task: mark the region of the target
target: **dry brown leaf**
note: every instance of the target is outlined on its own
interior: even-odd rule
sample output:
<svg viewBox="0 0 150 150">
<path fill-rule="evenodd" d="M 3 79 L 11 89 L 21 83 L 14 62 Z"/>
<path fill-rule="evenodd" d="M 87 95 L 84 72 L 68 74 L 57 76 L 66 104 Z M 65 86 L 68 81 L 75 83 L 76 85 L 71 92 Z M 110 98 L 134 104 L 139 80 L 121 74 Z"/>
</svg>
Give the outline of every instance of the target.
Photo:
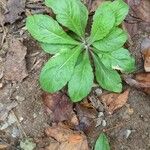
<svg viewBox="0 0 150 150">
<path fill-rule="evenodd" d="M 150 94 L 150 73 L 140 73 L 136 74 L 134 78 L 131 77 L 127 75 L 128 76 L 124 76 L 124 78 L 125 82 L 131 86 L 141 90 L 148 94 Z"/>
<path fill-rule="evenodd" d="M 150 73 L 138 73 L 137 75 L 136 73 L 135 79 L 139 82 L 143 83 L 144 84 L 150 85 Z"/>
<path fill-rule="evenodd" d="M 132 77 L 131 77 L 127 75 L 128 76 L 124 76 L 124 79 L 126 83 L 133 87 L 135 87 L 139 89 L 144 88 L 150 88 L 150 84 L 148 80 L 149 80 L 149 78 L 150 74 L 149 76 L 150 73 L 140 73 L 136 74 L 136 76 L 134 80 Z M 143 76 L 145 78 L 143 81 Z"/>
<path fill-rule="evenodd" d="M 66 120 L 71 122 L 72 124 L 76 125 L 78 124 L 78 120 L 73 110 L 73 105 L 70 101 L 68 97 L 64 94 L 60 92 L 58 92 L 54 94 L 44 93 L 43 92 L 42 98 L 45 105 L 51 110 L 52 114 L 51 113 L 52 117 L 51 115 L 53 121 L 56 122 L 66 121 Z"/>
<path fill-rule="evenodd" d="M 25 4 L 26 0 L 8 0 L 6 8 L 7 8 L 7 12 L 5 13 L 5 17 L 4 22 L 7 23 L 11 23 L 11 24 L 15 22 L 17 20 L 22 18 L 21 15 L 25 10 Z"/>
<path fill-rule="evenodd" d="M 89 107 L 89 106 L 87 107 L 83 104 L 76 104 L 75 109 L 77 113 L 77 116 L 79 120 L 79 125 L 75 127 L 79 130 L 81 130 L 85 133 L 88 134 L 94 129 L 92 128 L 96 126 L 96 120 L 95 120 L 98 114 L 98 113 L 95 108 Z"/>
<path fill-rule="evenodd" d="M 26 76 L 27 78 L 28 73 L 26 67 L 26 63 L 25 58 L 27 51 L 26 52 L 27 48 L 17 39 L 13 38 L 9 41 L 9 47 L 8 52 L 6 58 L 4 74 L 5 79 L 8 80 L 17 81 L 21 82 Z"/>
<path fill-rule="evenodd" d="M 150 72 L 150 48 L 143 50 L 144 62 L 144 68 L 146 72 Z"/>
<path fill-rule="evenodd" d="M 126 91 L 120 94 L 112 93 L 104 95 L 101 96 L 101 98 L 104 104 L 108 110 L 109 113 L 112 114 L 113 114 L 114 111 L 124 106 L 126 103 L 128 99 L 129 93 L 130 90 L 128 88 Z"/>
<path fill-rule="evenodd" d="M 138 82 L 142 85 L 144 86 L 139 88 L 143 88 L 142 89 L 145 93 L 150 94 L 150 73 L 138 73 L 137 75 L 136 73 L 135 80 Z"/>
<path fill-rule="evenodd" d="M 47 128 L 45 132 L 46 132 L 47 136 L 48 136 L 55 139 L 56 141 L 57 142 L 50 143 L 50 145 L 45 149 L 50 150 L 89 150 L 87 141 L 86 137 L 83 133 L 75 131 L 74 131 L 70 129 L 67 126 L 61 125 L 60 124 L 52 127 Z"/>
</svg>

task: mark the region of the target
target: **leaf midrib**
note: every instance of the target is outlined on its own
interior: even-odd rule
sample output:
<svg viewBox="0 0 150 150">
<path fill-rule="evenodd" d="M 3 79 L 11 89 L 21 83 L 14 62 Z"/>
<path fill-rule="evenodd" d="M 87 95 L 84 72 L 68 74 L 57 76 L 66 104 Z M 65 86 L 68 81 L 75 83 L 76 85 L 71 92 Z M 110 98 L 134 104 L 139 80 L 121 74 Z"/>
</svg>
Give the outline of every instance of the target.
<svg viewBox="0 0 150 150">
<path fill-rule="evenodd" d="M 73 39 L 70 38 L 70 39 L 67 38 L 69 37 L 65 32 L 62 34 L 66 36 L 66 38 L 62 37 L 64 36 L 61 36 L 58 34 L 54 32 L 53 32 L 50 30 L 43 24 L 42 26 L 40 25 L 39 25 L 42 29 L 44 26 L 44 30 L 45 29 L 53 35 L 55 35 L 55 36 L 60 38 L 61 39 L 65 40 L 70 40 L 71 41 L 72 39 L 72 44 L 78 44 L 78 42 Z M 62 28 L 62 30 L 63 30 L 63 29 Z"/>
</svg>

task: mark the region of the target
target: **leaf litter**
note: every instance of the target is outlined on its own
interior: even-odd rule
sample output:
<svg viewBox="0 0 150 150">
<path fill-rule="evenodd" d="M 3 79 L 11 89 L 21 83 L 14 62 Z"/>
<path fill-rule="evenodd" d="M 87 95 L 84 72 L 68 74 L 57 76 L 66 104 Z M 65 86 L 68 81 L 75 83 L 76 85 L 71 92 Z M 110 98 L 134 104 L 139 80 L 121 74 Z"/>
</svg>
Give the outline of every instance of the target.
<svg viewBox="0 0 150 150">
<path fill-rule="evenodd" d="M 26 0 L 8 0 L 7 2 L 5 15 L 4 22 L 7 23 L 11 23 L 11 24 L 13 23 L 17 20 L 22 18 L 21 14 L 22 16 L 22 13 L 26 12 L 25 11 L 25 4 Z"/>
<path fill-rule="evenodd" d="M 89 150 L 87 139 L 86 137 L 82 132 L 74 131 L 70 129 L 66 126 L 62 124 L 57 124 L 59 125 L 55 125 L 46 129 L 45 131 L 47 136 L 50 137 L 54 138 L 56 140 L 54 143 L 54 141 L 47 147 L 45 148 L 48 150 L 55 150 L 53 149 L 59 150 L 57 149 L 62 150 Z"/>
<path fill-rule="evenodd" d="M 68 97 L 63 93 L 61 92 L 56 92 L 58 93 L 51 94 L 47 93 L 43 93 L 42 98 L 45 105 L 52 113 L 51 112 L 52 121 L 55 122 L 69 121 L 73 124 L 77 125 L 78 123 L 78 119 L 77 119 L 75 114 L 73 110 L 73 105 L 70 101 Z"/>
<path fill-rule="evenodd" d="M 133 77 L 132 77 L 128 75 L 123 76 L 125 81 L 126 81 L 126 83 L 133 87 L 138 88 L 136 89 L 140 89 L 144 92 L 148 94 L 150 94 L 150 48 L 149 39 L 145 39 L 143 43 L 141 44 L 143 57 L 144 61 L 144 68 L 145 72 L 136 73 Z"/>
<path fill-rule="evenodd" d="M 10 102 L 12 103 L 8 103 L 4 105 L 5 104 L 0 103 L 0 122 L 2 121 L 6 121 L 5 120 L 8 116 L 9 112 L 19 104 L 15 101 Z"/>
<path fill-rule="evenodd" d="M 150 48 L 146 49 L 143 51 L 144 62 L 144 66 L 145 72 L 150 72 Z"/>
<path fill-rule="evenodd" d="M 77 115 L 77 116 L 79 120 L 79 125 L 76 126 L 76 129 L 80 130 L 87 134 L 91 134 L 90 133 L 92 130 L 96 125 L 96 120 L 98 113 L 96 110 L 97 109 L 91 108 L 93 107 L 89 108 L 86 106 L 82 104 L 76 104 L 75 108 Z"/>
<path fill-rule="evenodd" d="M 27 71 L 25 58 L 27 51 L 26 51 L 27 49 L 22 43 L 19 39 L 15 39 L 14 36 L 9 42 L 9 46 L 6 58 L 4 74 L 4 78 L 7 80 L 22 82 L 23 79 L 28 76 L 28 72 Z"/>
<path fill-rule="evenodd" d="M 56 140 L 56 142 L 59 147 L 59 144 Z M 53 146 L 52 148 L 54 148 Z"/>
<path fill-rule="evenodd" d="M 125 105 L 127 101 L 129 96 L 129 91 L 130 91 L 128 88 L 127 90 L 120 94 L 113 93 L 105 94 L 101 96 L 101 99 L 103 103 L 106 107 L 109 113 L 109 114 L 113 114 L 114 112 L 115 111 L 120 108 L 124 106 Z"/>
</svg>

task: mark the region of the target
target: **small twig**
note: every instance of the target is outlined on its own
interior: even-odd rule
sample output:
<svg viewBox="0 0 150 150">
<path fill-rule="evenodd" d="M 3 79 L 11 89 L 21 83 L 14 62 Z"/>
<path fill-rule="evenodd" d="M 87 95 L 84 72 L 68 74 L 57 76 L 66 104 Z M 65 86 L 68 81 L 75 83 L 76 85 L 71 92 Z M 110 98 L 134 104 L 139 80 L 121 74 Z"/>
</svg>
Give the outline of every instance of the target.
<svg viewBox="0 0 150 150">
<path fill-rule="evenodd" d="M 11 112 L 11 113 L 15 116 L 17 124 L 17 125 L 19 129 L 23 135 L 21 136 L 27 138 L 27 136 L 19 121 L 19 120 L 16 114 L 12 109 Z"/>
<path fill-rule="evenodd" d="M 30 72 L 34 70 L 38 65 L 41 61 L 41 59 L 39 59 L 33 66 L 30 70 Z"/>
<path fill-rule="evenodd" d="M 7 35 L 7 27 L 6 29 L 2 23 L 1 25 L 3 30 L 3 34 L 2 39 L 0 45 L 0 50 L 2 47 L 4 42 Z"/>
<path fill-rule="evenodd" d="M 150 88 L 150 83 L 145 83 L 147 84 L 140 82 L 136 81 L 136 80 L 131 78 L 131 77 L 127 75 L 123 75 L 123 78 L 126 83 L 132 87 L 136 87 L 137 89 L 144 88 Z"/>
</svg>

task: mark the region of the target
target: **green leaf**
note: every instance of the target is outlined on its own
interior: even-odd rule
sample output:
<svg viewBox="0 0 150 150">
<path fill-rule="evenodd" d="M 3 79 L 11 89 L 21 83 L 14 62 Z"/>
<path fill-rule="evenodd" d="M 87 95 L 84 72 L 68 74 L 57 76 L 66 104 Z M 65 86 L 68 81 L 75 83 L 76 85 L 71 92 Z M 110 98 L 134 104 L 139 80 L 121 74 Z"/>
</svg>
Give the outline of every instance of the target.
<svg viewBox="0 0 150 150">
<path fill-rule="evenodd" d="M 128 50 L 123 48 L 121 48 L 117 50 L 110 53 L 104 53 L 102 56 L 101 60 L 104 65 L 108 68 L 113 69 L 120 70 L 120 71 L 129 73 L 135 70 L 135 60 L 130 54 Z"/>
<path fill-rule="evenodd" d="M 46 53 L 55 54 L 61 51 L 61 50 L 66 48 L 71 49 L 73 46 L 74 48 L 74 45 L 62 44 L 52 44 L 44 43 L 40 43 L 40 44 L 42 48 Z"/>
<path fill-rule="evenodd" d="M 48 7 L 52 8 L 52 9 L 56 15 L 56 17 L 57 21 L 68 28 L 73 31 L 78 35 L 81 37 L 84 36 L 85 28 L 87 24 L 88 16 L 88 12 L 86 7 L 82 4 L 80 0 L 46 0 L 45 2 Z"/>
<path fill-rule="evenodd" d="M 27 19 L 26 24 L 26 26 L 28 30 L 35 39 L 39 41 L 44 43 L 55 44 L 78 44 L 78 42 L 73 40 L 72 38 L 67 35 L 55 20 L 49 16 L 45 15 L 38 14 L 38 15 L 29 16 Z"/>
<path fill-rule="evenodd" d="M 125 32 L 121 29 L 116 27 L 116 28 L 113 29 L 110 33 L 111 34 L 109 34 L 103 39 L 99 41 L 94 42 L 93 45 L 94 47 L 101 51 L 113 51 L 118 49 L 123 46 L 127 39 L 127 35 L 126 32 Z"/>
<path fill-rule="evenodd" d="M 110 148 L 108 140 L 105 134 L 103 133 L 101 134 L 100 135 L 97 140 L 95 146 L 94 150 L 110 150 Z"/>
<path fill-rule="evenodd" d="M 46 63 L 41 72 L 40 77 L 40 83 L 43 90 L 49 92 L 55 92 L 59 90 L 67 84 L 67 83 L 70 79 L 72 75 L 77 59 L 81 51 L 81 47 L 79 46 L 72 49 L 66 49 L 59 53 L 55 55 Z"/>
<path fill-rule="evenodd" d="M 125 18 L 127 15 L 129 11 L 129 6 L 122 0 L 116 0 L 111 4 L 111 8 L 114 13 L 115 13 L 116 19 L 116 24 L 115 22 L 116 26 L 120 24 L 121 24 L 121 23 Z"/>
<path fill-rule="evenodd" d="M 68 88 L 69 96 L 70 96 L 72 101 L 75 102 L 77 102 L 81 100 L 88 95 L 91 90 L 93 82 L 94 76 L 92 70 L 92 68 L 90 62 L 89 57 L 87 52 L 85 52 L 80 63 L 76 66 L 72 77 L 71 78 L 70 82 L 69 80 Z"/>
<path fill-rule="evenodd" d="M 107 90 L 110 91 L 117 92 L 121 92 L 122 90 L 121 78 L 120 77 L 118 73 L 117 72 L 117 71 L 110 69 L 106 68 L 102 62 L 101 62 L 100 58 L 95 55 L 93 55 L 95 64 L 95 69 L 96 79 L 99 84 L 102 88 Z"/>
<path fill-rule="evenodd" d="M 99 40 L 103 39 L 110 31 L 113 27 L 115 23 L 115 18 L 114 14 L 111 9 L 108 2 L 104 2 L 103 4 L 99 6 L 95 13 L 95 14 L 93 18 L 93 23 L 91 32 L 90 41 L 92 43 Z"/>
</svg>

